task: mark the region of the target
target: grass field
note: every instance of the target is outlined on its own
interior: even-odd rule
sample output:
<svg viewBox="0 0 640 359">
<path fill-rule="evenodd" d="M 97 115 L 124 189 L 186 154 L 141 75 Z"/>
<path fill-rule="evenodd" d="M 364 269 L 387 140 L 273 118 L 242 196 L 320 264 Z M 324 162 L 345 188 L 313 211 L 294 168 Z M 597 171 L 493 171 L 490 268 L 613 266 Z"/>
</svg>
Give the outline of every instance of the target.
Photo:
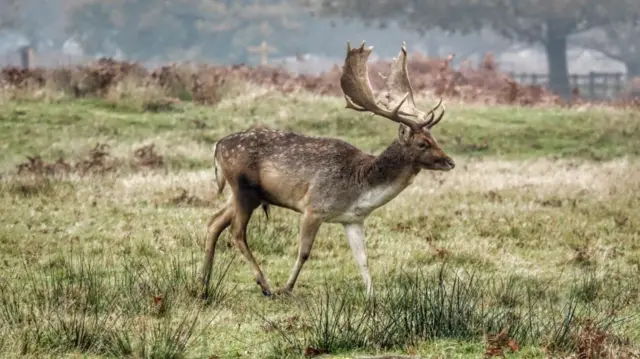
<svg viewBox="0 0 640 359">
<path fill-rule="evenodd" d="M 581 357 L 631 358 L 640 354 L 640 282 L 640 113 L 613 109 L 510 108 L 450 105 L 445 119 L 433 131 L 440 144 L 457 162 L 456 170 L 446 173 L 421 173 L 412 186 L 386 206 L 373 213 L 366 223 L 369 260 L 377 297 L 366 302 L 362 282 L 340 226 L 324 224 L 291 298 L 264 299 L 249 269 L 225 232 L 217 247 L 213 296 L 203 303 L 196 295 L 207 218 L 223 205 L 226 196 L 214 197 L 211 145 L 223 135 L 258 124 L 344 139 L 375 154 L 393 140 L 397 127 L 388 121 L 347 111 L 341 99 L 263 94 L 222 101 L 216 108 L 181 105 L 168 112 L 146 113 L 133 106 L 108 104 L 97 100 L 0 102 L 0 222 L 0 353 L 5 357 L 280 358 L 329 353 L 338 356 L 396 354 L 443 358 L 474 358 L 503 347 L 508 358 Z M 273 208 L 269 221 L 257 211 L 251 223 L 248 242 L 273 288 L 283 285 L 297 256 L 297 214 Z M 16 166 L 37 154 L 50 164 L 62 156 L 71 170 L 59 163 L 57 175 L 40 174 L 43 166 L 36 162 L 17 173 Z M 89 153 L 99 143 L 108 145 L 108 157 Z M 136 149 L 153 143 L 155 152 L 135 156 Z"/>
</svg>

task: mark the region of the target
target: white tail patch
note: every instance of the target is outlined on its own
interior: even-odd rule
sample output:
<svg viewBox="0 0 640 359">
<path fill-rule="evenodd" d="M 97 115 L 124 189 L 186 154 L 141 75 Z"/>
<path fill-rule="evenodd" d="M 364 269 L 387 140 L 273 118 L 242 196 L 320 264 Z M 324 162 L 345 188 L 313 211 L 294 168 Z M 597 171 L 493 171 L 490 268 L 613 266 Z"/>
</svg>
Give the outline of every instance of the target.
<svg viewBox="0 0 640 359">
<path fill-rule="evenodd" d="M 225 185 L 225 181 L 224 177 L 221 177 L 219 173 L 220 170 L 219 165 L 217 161 L 217 153 L 216 153 L 218 142 L 215 142 L 212 147 L 213 153 L 214 176 L 214 181 L 216 185 L 217 189 L 217 193 L 220 194 L 224 189 Z"/>
<path fill-rule="evenodd" d="M 214 182 L 217 183 L 218 183 L 218 169 L 216 161 L 216 151 L 218 142 L 215 142 L 212 147 L 213 155 L 214 176 Z"/>
</svg>

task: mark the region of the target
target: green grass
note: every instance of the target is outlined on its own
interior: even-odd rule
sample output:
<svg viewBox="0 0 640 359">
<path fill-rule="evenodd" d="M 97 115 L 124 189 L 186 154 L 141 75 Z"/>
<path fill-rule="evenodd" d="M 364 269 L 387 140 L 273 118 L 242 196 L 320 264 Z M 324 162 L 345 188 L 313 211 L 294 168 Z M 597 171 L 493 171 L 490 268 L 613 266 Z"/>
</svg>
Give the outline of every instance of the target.
<svg viewBox="0 0 640 359">
<path fill-rule="evenodd" d="M 372 214 L 366 224 L 369 259 L 377 295 L 375 301 L 364 300 L 361 279 L 340 226 L 324 224 L 291 298 L 265 299 L 226 231 L 217 247 L 214 296 L 204 304 L 197 296 L 197 281 L 202 258 L 205 223 L 226 198 L 214 198 L 211 145 L 221 136 L 257 123 L 347 140 L 376 154 L 396 136 L 396 126 L 388 121 L 346 111 L 342 100 L 298 95 L 285 97 L 270 94 L 223 101 L 216 109 L 185 104 L 170 112 L 146 113 L 93 100 L 51 102 L 7 102 L 0 104 L 0 182 L 0 357 L 57 357 L 65 356 L 166 358 L 193 357 L 302 357 L 305 349 L 345 356 L 371 354 L 417 354 L 424 357 L 480 358 L 486 349 L 485 333 L 496 334 L 503 328 L 521 348 L 509 358 L 543 358 L 546 349 L 556 357 L 585 352 L 590 334 L 608 333 L 602 347 L 609 357 L 623 357 L 639 350 L 640 308 L 637 279 L 640 274 L 640 115 L 631 111 L 597 108 L 586 110 L 448 106 L 446 117 L 433 133 L 459 165 L 450 173 L 420 173 L 414 184 L 393 201 Z M 285 283 L 297 255 L 297 214 L 275 208 L 268 219 L 256 212 L 249 228 L 249 245 L 274 289 Z M 16 174 L 15 167 L 29 155 L 41 155 L 46 161 L 83 159 L 98 142 L 110 144 L 110 153 L 121 161 L 105 174 L 47 176 Z M 131 161 L 133 149 L 153 142 L 166 165 L 159 168 L 141 168 Z"/>
<path fill-rule="evenodd" d="M 153 141 L 165 152 L 172 169 L 206 169 L 210 164 L 210 145 L 223 135 L 258 124 L 299 131 L 313 135 L 337 137 L 349 141 L 370 152 L 379 152 L 394 138 L 396 125 L 380 118 L 373 118 L 346 110 L 342 100 L 307 97 L 279 97 L 267 95 L 253 100 L 223 102 L 217 110 L 187 104 L 165 113 L 148 113 L 110 106 L 91 100 L 52 103 L 36 102 L 11 102 L 3 104 L 0 116 L 0 141 L 5 159 L 3 166 L 11 165 L 28 155 L 38 154 L 54 160 L 60 156 L 74 156 L 99 142 L 106 143 L 122 151 L 128 151 L 134 146 Z M 550 156 L 557 158 L 575 157 L 596 160 L 606 160 L 625 155 L 636 156 L 640 154 L 640 116 L 637 112 L 596 109 L 580 112 L 569 109 L 522 109 L 507 107 L 471 108 L 456 105 L 449 106 L 443 123 L 434 129 L 434 134 L 445 150 L 455 156 L 499 156 L 510 159 Z"/>
</svg>

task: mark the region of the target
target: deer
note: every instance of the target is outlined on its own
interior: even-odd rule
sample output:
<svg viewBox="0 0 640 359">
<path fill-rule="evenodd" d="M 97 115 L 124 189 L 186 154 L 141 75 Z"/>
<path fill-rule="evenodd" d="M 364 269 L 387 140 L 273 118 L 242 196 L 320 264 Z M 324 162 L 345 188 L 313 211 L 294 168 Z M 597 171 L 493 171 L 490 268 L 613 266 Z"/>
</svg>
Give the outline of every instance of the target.
<svg viewBox="0 0 640 359">
<path fill-rule="evenodd" d="M 249 264 L 264 296 L 290 295 L 305 262 L 309 259 L 316 235 L 323 222 L 342 225 L 369 298 L 374 293 L 365 244 L 364 222 L 371 213 L 396 197 L 411 184 L 421 170 L 449 171 L 455 168 L 455 161 L 440 148 L 430 129 L 440 122 L 446 112 L 441 97 L 437 105 L 425 113 L 416 107 L 408 72 L 406 43 L 402 41 L 401 52 L 391 62 L 391 69 L 387 76 L 380 74 L 384 80 L 384 87 L 376 97 L 373 92 L 368 74 L 368 58 L 374 46 L 365 47 L 365 42 L 353 49 L 347 40 L 347 52 L 340 81 L 347 109 L 385 118 L 398 124 L 397 138 L 377 156 L 365 152 L 345 141 L 336 138 L 316 137 L 293 132 L 261 127 L 254 127 L 225 136 L 213 144 L 213 152 L 217 195 L 221 195 L 227 184 L 231 192 L 224 206 L 208 220 L 202 280 L 203 296 L 207 296 L 216 245 L 221 234 L 228 226 L 235 245 Z M 247 243 L 247 227 L 254 211 L 261 206 L 268 218 L 270 206 L 280 207 L 299 213 L 298 255 L 286 284 L 273 293 Z M 441 105 L 442 109 L 437 119 L 434 113 Z"/>
</svg>

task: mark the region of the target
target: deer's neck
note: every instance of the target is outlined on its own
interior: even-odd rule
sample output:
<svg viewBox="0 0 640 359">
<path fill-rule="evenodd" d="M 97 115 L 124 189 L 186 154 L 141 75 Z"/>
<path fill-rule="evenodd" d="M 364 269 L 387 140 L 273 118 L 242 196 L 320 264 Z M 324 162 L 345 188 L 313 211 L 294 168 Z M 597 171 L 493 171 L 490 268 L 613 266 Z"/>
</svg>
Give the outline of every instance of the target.
<svg viewBox="0 0 640 359">
<path fill-rule="evenodd" d="M 399 142 L 396 139 L 391 145 L 371 162 L 366 170 L 365 181 L 368 188 L 393 187 L 397 187 L 400 191 L 407 187 L 419 171 L 418 167 L 414 166 L 414 161 Z"/>
<path fill-rule="evenodd" d="M 333 220 L 343 223 L 351 223 L 364 220 L 371 212 L 389 202 L 404 190 L 412 181 L 419 171 L 413 164 L 413 160 L 398 142 L 394 141 L 386 150 L 377 157 L 369 159 L 363 163 L 359 170 L 355 171 L 358 190 L 357 196 L 341 214 Z"/>
</svg>

